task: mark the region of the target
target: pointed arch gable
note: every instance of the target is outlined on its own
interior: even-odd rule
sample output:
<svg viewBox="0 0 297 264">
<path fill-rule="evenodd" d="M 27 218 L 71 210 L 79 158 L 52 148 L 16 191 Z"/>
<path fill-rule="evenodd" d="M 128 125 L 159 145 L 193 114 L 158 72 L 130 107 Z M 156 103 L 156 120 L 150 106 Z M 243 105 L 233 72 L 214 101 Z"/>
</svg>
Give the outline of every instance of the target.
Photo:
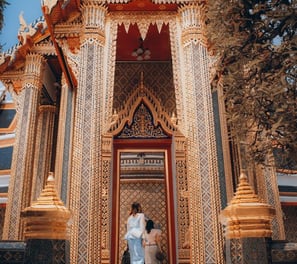
<svg viewBox="0 0 297 264">
<path fill-rule="evenodd" d="M 136 109 L 133 116 L 132 121 L 133 122 L 127 122 L 123 129 L 119 134 L 114 137 L 116 138 L 170 138 L 171 136 L 164 132 L 164 131 L 159 123 L 155 124 L 154 119 L 150 111 L 143 101 L 141 101 L 141 102 Z"/>
<path fill-rule="evenodd" d="M 169 115 L 161 105 L 160 102 L 154 94 L 142 83 L 141 83 L 131 95 L 125 104 L 125 107 L 118 113 L 113 114 L 112 120 L 109 132 L 115 136 L 119 136 L 123 130 L 132 129 L 133 123 L 138 122 L 136 119 L 140 109 L 142 109 L 144 115 L 146 115 L 147 119 L 146 121 L 150 121 L 151 124 L 146 123 L 150 130 L 151 129 L 150 133 L 155 134 L 157 139 L 157 133 L 159 133 L 159 137 L 164 138 L 166 134 L 170 138 L 176 130 L 177 132 L 177 125 L 173 122 L 176 121 L 169 116 Z M 149 115 L 151 115 L 151 120 L 147 120 Z M 141 137 L 140 133 L 139 135 L 135 137 Z M 161 134 L 160 128 L 163 132 Z M 149 134 L 146 135 L 149 137 Z"/>
</svg>

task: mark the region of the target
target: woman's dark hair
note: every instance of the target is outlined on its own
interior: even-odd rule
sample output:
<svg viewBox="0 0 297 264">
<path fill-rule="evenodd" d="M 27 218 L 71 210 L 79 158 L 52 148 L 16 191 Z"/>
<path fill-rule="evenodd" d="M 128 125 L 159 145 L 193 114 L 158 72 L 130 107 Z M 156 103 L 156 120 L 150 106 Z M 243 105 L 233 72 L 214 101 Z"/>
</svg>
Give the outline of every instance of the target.
<svg viewBox="0 0 297 264">
<path fill-rule="evenodd" d="M 152 220 L 148 220 L 146 224 L 146 230 L 148 234 L 149 234 L 154 227 L 154 222 Z"/>
<path fill-rule="evenodd" d="M 130 214 L 132 214 L 141 213 L 142 211 L 141 205 L 137 202 L 134 202 L 131 206 L 131 210 Z"/>
</svg>

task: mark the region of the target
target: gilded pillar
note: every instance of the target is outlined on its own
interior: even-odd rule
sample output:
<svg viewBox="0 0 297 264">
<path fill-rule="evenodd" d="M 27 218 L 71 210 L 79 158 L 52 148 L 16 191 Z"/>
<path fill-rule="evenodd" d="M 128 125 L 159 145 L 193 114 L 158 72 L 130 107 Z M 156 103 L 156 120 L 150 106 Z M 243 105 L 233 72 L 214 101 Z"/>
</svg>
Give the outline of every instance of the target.
<svg viewBox="0 0 297 264">
<path fill-rule="evenodd" d="M 82 8 L 84 33 L 82 36 L 79 56 L 80 60 L 79 77 L 76 98 L 73 143 L 73 148 L 70 202 L 70 209 L 73 213 L 71 233 L 71 242 L 70 263 L 101 263 L 102 253 L 101 215 L 102 209 L 102 198 L 101 155 L 101 142 L 103 117 L 104 65 L 105 29 L 106 7 L 100 4 L 96 1 L 84 1 Z"/>
<path fill-rule="evenodd" d="M 26 57 L 25 67 L 23 79 L 22 88 L 19 92 L 18 96 L 19 98 L 17 112 L 18 118 L 16 130 L 16 135 L 11 168 L 11 176 L 8 194 L 8 198 L 3 235 L 3 239 L 12 240 L 16 240 L 23 239 L 23 228 L 20 218 L 20 214 L 23 209 L 30 205 L 31 197 L 31 191 L 34 159 L 35 137 L 37 122 L 37 117 L 41 86 L 42 88 L 42 78 L 44 62 L 44 58 L 40 55 L 30 53 Z"/>
<path fill-rule="evenodd" d="M 181 22 L 182 62 L 181 73 L 185 81 L 183 84 L 183 95 L 185 98 L 184 110 L 186 119 L 183 125 L 185 127 L 187 138 L 187 157 L 188 170 L 187 172 L 189 191 L 190 233 L 191 240 L 190 247 L 191 263 L 223 263 L 223 240 L 221 228 L 219 225 L 218 217 L 221 207 L 218 169 L 217 160 L 213 107 L 212 100 L 209 71 L 211 60 L 207 50 L 206 43 L 203 33 L 202 23 L 204 10 L 203 5 L 196 3 L 182 5 L 179 10 Z"/>
<path fill-rule="evenodd" d="M 37 127 L 35 137 L 36 146 L 35 147 L 33 171 L 32 182 L 32 193 L 31 200 L 36 200 L 44 186 L 47 177 L 51 167 L 51 161 L 53 138 L 54 123 L 55 117 L 56 107 L 51 105 L 41 105 L 38 110 Z"/>
</svg>

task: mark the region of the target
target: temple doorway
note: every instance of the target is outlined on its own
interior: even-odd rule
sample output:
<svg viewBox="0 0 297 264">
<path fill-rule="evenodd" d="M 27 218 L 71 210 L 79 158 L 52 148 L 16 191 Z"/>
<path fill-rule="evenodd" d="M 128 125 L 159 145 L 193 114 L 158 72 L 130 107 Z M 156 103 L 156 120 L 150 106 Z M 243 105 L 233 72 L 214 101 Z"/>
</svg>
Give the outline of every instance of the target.
<svg viewBox="0 0 297 264">
<path fill-rule="evenodd" d="M 143 140 L 114 140 L 114 165 L 113 188 L 113 214 L 112 242 L 114 246 L 114 250 L 112 249 L 111 263 L 121 263 L 121 258 L 123 253 L 127 246 L 124 236 L 126 229 L 126 222 L 130 212 L 130 207 L 133 202 L 140 202 L 147 219 L 152 219 L 155 223 L 157 228 L 162 229 L 162 240 L 161 242 L 162 248 L 167 255 L 166 263 L 174 263 L 175 257 L 175 226 L 173 190 L 171 147 L 171 139 L 154 140 L 147 139 Z"/>
</svg>

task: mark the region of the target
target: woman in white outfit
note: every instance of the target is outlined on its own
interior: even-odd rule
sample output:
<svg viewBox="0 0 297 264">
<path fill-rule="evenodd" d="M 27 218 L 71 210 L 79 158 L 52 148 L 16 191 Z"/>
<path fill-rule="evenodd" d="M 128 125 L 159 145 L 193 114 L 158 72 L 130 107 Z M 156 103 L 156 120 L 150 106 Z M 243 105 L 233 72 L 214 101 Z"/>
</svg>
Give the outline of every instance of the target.
<svg viewBox="0 0 297 264">
<path fill-rule="evenodd" d="M 146 226 L 143 238 L 143 245 L 145 249 L 145 264 L 157 264 L 161 263 L 156 259 L 156 254 L 159 249 L 161 249 L 160 240 L 161 242 L 161 230 L 159 229 L 155 229 L 154 227 L 154 223 L 152 220 L 148 220 Z"/>
<path fill-rule="evenodd" d="M 145 228 L 145 218 L 140 205 L 141 204 L 134 202 L 131 207 L 131 211 L 130 215 L 127 220 L 127 232 L 125 235 L 125 239 L 127 240 L 130 254 L 130 260 L 131 264 L 143 264 L 144 262 L 144 249 L 142 245 L 142 239 Z"/>
</svg>

